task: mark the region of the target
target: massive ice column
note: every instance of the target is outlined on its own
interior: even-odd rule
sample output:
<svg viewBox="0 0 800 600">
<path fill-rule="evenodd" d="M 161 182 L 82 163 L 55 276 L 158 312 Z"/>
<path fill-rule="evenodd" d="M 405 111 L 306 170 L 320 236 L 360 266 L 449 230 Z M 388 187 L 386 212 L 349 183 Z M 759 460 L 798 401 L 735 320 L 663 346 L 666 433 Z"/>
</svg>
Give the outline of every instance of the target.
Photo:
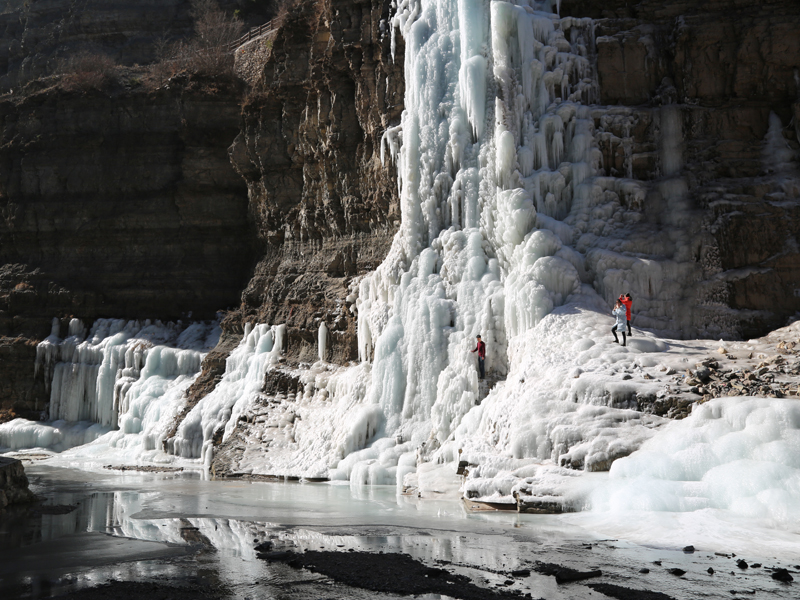
<svg viewBox="0 0 800 600">
<path fill-rule="evenodd" d="M 400 1 L 394 23 L 405 36 L 406 107 L 400 129 L 388 132 L 392 139 L 403 136 L 397 161 L 400 178 L 402 223 L 387 261 L 359 286 L 359 340 L 362 359 L 369 360 L 374 346 L 372 386 L 367 399 L 381 405 L 387 418 L 383 433 L 422 442 L 431 434 L 443 443 L 463 416 L 478 401 L 479 389 L 473 346 L 478 333 L 487 344 L 486 368 L 496 378 L 508 371 L 508 339 L 525 331 L 579 288 L 583 258 L 569 247 L 572 229 L 560 221 L 569 213 L 573 197 L 588 193 L 580 187 L 594 171 L 598 158 L 589 111 L 579 102 L 592 100 L 595 88 L 590 55 L 593 45 L 591 20 L 558 19 L 551 2 L 490 2 L 486 0 Z"/>
</svg>

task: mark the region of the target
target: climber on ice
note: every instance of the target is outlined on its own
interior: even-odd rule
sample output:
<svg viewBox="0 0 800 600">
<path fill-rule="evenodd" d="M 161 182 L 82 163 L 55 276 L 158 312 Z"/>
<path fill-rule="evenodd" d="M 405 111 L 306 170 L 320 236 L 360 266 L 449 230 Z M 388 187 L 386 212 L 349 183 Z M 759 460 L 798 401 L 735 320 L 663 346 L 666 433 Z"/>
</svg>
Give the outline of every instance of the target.
<svg viewBox="0 0 800 600">
<path fill-rule="evenodd" d="M 626 310 L 627 327 L 628 331 L 628 336 L 632 336 L 631 323 L 631 315 L 632 299 L 630 293 L 626 293 L 628 294 L 620 295 L 619 300 Z"/>
<path fill-rule="evenodd" d="M 616 317 L 616 322 L 611 330 L 617 344 L 619 340 L 617 336 L 617 332 L 621 332 L 623 341 L 622 342 L 622 346 L 626 346 L 626 309 L 619 298 L 615 303 L 612 315 Z"/>
<path fill-rule="evenodd" d="M 485 377 L 484 360 L 485 362 L 485 353 L 486 349 L 485 344 L 481 339 L 481 335 L 477 335 L 477 343 L 475 348 L 471 352 L 473 353 L 477 351 L 478 353 L 479 379 L 484 379 Z"/>
</svg>

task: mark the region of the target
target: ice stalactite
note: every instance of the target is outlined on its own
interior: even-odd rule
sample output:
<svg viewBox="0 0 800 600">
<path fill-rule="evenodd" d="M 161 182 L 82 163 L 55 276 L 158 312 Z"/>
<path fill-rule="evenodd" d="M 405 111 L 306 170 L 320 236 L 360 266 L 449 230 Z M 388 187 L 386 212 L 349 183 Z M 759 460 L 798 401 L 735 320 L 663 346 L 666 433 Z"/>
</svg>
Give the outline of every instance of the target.
<svg viewBox="0 0 800 600">
<path fill-rule="evenodd" d="M 318 332 L 318 355 L 320 360 L 323 361 L 325 360 L 326 353 L 328 341 L 328 329 L 326 324 L 323 320 L 320 325 Z"/>
<path fill-rule="evenodd" d="M 538 406 L 542 399 L 530 400 L 542 435 L 508 433 L 507 404 L 494 397 L 498 413 L 474 407 L 481 400 L 473 350 L 478 333 L 487 344 L 486 367 L 491 377 L 524 376 L 530 357 L 523 351 L 532 332 L 560 305 L 580 302 L 604 313 L 619 293 L 630 292 L 637 299 L 636 325 L 688 336 L 692 310 L 673 311 L 671 304 L 685 297 L 697 274 L 688 225 L 691 215 L 683 169 L 683 113 L 679 106 L 664 105 L 654 116 L 661 132 L 658 153 L 660 180 L 653 186 L 633 179 L 633 117 L 628 109 L 598 106 L 594 24 L 590 19 L 559 18 L 557 2 L 468 0 L 437 2 L 399 1 L 394 24 L 405 36 L 406 108 L 402 118 L 402 144 L 396 152 L 401 194 L 402 223 L 389 255 L 376 272 L 360 281 L 357 303 L 360 357 L 369 361 L 373 347 L 372 382 L 365 401 L 380 405 L 386 420 L 378 436 L 396 436 L 424 447 L 421 458 L 440 445 L 437 460 L 454 460 L 455 442 L 474 448 L 485 442 L 499 451 L 572 464 L 605 464 L 616 453 L 609 449 L 615 424 L 637 421 L 607 408 L 608 428 L 602 432 L 576 423 L 573 435 L 562 437 L 555 424 L 570 407 Z M 605 176 L 600 141 L 620 145 L 625 160 L 614 176 Z M 660 208 L 661 229 L 643 222 L 645 203 L 651 196 Z M 645 440 L 647 431 L 634 423 L 630 439 Z M 655 342 L 641 340 L 647 352 Z"/>
</svg>

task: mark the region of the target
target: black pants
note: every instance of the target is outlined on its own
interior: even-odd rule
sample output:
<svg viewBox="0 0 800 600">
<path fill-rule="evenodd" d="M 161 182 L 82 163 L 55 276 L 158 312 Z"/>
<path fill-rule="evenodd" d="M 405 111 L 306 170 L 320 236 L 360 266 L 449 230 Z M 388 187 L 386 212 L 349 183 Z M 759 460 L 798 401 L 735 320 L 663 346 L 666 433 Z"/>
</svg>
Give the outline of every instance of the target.
<svg viewBox="0 0 800 600">
<path fill-rule="evenodd" d="M 629 318 L 627 321 L 628 334 L 629 336 L 632 335 L 631 326 L 631 321 Z"/>
<path fill-rule="evenodd" d="M 612 327 L 611 331 L 614 336 L 616 343 L 617 341 L 618 344 L 619 340 L 617 336 L 617 325 L 616 325 Z M 621 333 L 623 340 L 621 345 L 626 346 L 626 333 L 623 326 Z"/>
<path fill-rule="evenodd" d="M 485 359 L 480 357 L 478 357 L 478 363 L 480 376 L 480 380 L 485 378 L 485 369 L 484 365 Z"/>
</svg>

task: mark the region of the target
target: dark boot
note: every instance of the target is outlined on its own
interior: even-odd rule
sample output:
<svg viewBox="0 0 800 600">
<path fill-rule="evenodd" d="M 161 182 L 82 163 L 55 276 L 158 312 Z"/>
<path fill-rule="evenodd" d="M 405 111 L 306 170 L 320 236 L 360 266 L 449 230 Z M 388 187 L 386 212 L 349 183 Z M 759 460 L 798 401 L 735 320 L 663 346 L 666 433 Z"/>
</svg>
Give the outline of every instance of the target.
<svg viewBox="0 0 800 600">
<path fill-rule="evenodd" d="M 612 327 L 611 331 L 614 336 L 615 342 L 619 344 L 619 340 L 617 336 L 616 330 L 616 326 L 614 327 Z"/>
<path fill-rule="evenodd" d="M 623 341 L 622 342 L 622 346 L 626 346 L 626 335 L 625 331 L 623 331 L 621 332 Z"/>
</svg>

